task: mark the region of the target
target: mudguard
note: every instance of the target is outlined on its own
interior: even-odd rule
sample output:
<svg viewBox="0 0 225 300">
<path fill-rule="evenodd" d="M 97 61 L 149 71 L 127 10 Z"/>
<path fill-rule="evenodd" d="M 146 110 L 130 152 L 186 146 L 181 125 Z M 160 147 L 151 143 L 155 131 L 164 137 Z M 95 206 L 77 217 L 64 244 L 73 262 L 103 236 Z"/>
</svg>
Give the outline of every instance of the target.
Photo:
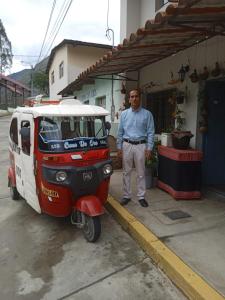
<svg viewBox="0 0 225 300">
<path fill-rule="evenodd" d="M 12 183 L 10 184 L 14 187 L 16 187 L 16 180 L 15 173 L 12 167 L 9 167 L 8 172 L 8 185 L 10 181 Z"/>
<path fill-rule="evenodd" d="M 99 198 L 93 195 L 86 195 L 88 196 L 83 196 L 79 198 L 76 202 L 74 206 L 74 209 L 82 212 L 90 216 L 96 216 L 104 214 L 105 210 Z"/>
</svg>

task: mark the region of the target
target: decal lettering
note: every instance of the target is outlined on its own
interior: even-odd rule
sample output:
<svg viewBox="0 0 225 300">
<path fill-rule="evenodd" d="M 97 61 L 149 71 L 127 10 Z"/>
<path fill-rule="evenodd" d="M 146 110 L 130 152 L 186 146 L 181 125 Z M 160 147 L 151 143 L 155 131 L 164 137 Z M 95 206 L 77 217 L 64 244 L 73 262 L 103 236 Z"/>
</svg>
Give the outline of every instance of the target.
<svg viewBox="0 0 225 300">
<path fill-rule="evenodd" d="M 87 147 L 88 146 L 87 142 L 81 140 L 82 141 L 79 141 L 80 148 L 81 147 Z"/>
<path fill-rule="evenodd" d="M 65 149 L 78 148 L 78 144 L 76 143 L 72 143 L 66 142 L 65 141 L 64 146 Z"/>
<path fill-rule="evenodd" d="M 96 148 L 104 146 L 108 145 L 107 144 L 106 138 L 99 139 L 95 138 L 84 138 L 86 139 L 66 140 L 68 141 L 56 142 L 49 142 L 45 143 L 48 144 L 49 150 L 55 151 L 59 151 L 65 149 L 65 150 L 69 150 L 73 149 L 75 150 L 89 148 Z"/>
<path fill-rule="evenodd" d="M 44 195 L 45 194 L 47 196 L 52 197 L 59 198 L 59 195 L 57 191 L 51 190 L 45 187 L 44 186 L 41 182 L 41 189 Z"/>
<path fill-rule="evenodd" d="M 106 140 L 100 140 L 100 144 L 102 145 L 106 145 L 107 144 Z"/>
<path fill-rule="evenodd" d="M 97 140 L 90 140 L 90 147 L 98 146 L 99 144 Z"/>
<path fill-rule="evenodd" d="M 56 149 L 60 149 L 60 144 L 51 144 L 51 148 L 52 150 Z"/>
<path fill-rule="evenodd" d="M 21 177 L 21 168 L 20 167 L 16 165 L 16 174 L 20 179 Z"/>
</svg>

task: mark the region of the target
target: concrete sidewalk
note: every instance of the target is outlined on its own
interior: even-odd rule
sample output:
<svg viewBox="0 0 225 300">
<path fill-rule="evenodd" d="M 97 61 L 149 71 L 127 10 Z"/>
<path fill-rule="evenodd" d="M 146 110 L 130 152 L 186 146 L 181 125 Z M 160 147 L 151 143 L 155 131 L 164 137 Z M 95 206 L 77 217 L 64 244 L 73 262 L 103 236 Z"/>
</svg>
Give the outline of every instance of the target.
<svg viewBox="0 0 225 300">
<path fill-rule="evenodd" d="M 136 238 L 155 261 L 167 274 L 184 292 L 190 299 L 206 299 L 210 300 L 221 299 L 225 299 L 225 210 L 225 197 L 212 193 L 208 192 L 204 194 L 201 200 L 182 200 L 176 201 L 167 193 L 157 188 L 153 188 L 147 191 L 146 199 L 149 203 L 149 208 L 142 208 L 137 201 L 135 195 L 135 172 L 133 172 L 132 182 L 134 196 L 132 200 L 127 206 L 123 207 L 115 201 L 121 199 L 122 195 L 122 171 L 115 170 L 112 176 L 110 187 L 110 193 L 114 199 L 110 199 L 109 200 L 108 208 L 116 215 L 122 226 Z M 179 213 L 182 218 L 172 220 L 166 213 L 175 214 L 175 218 Z M 159 249 L 165 248 L 166 257 L 162 257 Z M 160 243 L 160 247 L 152 247 L 152 242 Z M 171 261 L 166 261 L 169 256 Z M 142 229 L 133 228 L 137 226 Z"/>
</svg>

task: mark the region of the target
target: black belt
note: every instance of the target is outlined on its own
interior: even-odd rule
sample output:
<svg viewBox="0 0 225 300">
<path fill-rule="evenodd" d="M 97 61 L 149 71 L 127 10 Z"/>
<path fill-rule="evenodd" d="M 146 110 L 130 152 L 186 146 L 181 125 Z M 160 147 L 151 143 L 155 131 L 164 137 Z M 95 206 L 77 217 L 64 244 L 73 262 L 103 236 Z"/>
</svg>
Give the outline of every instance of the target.
<svg viewBox="0 0 225 300">
<path fill-rule="evenodd" d="M 123 141 L 124 141 L 131 144 L 135 145 L 142 144 L 146 143 L 146 140 L 142 140 L 136 141 L 127 139 L 123 139 Z"/>
</svg>

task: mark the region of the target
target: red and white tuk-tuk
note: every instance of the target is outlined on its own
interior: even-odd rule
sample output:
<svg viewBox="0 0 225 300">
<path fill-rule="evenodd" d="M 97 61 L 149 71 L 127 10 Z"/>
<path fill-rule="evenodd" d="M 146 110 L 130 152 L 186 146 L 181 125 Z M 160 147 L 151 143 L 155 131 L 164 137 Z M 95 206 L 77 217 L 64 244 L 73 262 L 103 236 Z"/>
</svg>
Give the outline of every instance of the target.
<svg viewBox="0 0 225 300">
<path fill-rule="evenodd" d="M 110 113 L 101 107 L 81 104 L 78 100 L 66 100 L 57 105 L 51 105 L 32 107 L 18 107 L 13 114 L 10 127 L 9 140 L 10 166 L 8 172 L 8 180 L 12 198 L 16 201 L 21 196 L 39 213 L 45 213 L 54 216 L 63 217 L 71 215 L 71 221 L 83 230 L 85 238 L 91 242 L 96 241 L 100 235 L 101 231 L 100 215 L 104 213 L 104 204 L 107 200 L 110 177 L 112 173 L 112 168 L 107 141 L 107 135 L 111 125 L 105 121 L 105 116 Z"/>
</svg>

